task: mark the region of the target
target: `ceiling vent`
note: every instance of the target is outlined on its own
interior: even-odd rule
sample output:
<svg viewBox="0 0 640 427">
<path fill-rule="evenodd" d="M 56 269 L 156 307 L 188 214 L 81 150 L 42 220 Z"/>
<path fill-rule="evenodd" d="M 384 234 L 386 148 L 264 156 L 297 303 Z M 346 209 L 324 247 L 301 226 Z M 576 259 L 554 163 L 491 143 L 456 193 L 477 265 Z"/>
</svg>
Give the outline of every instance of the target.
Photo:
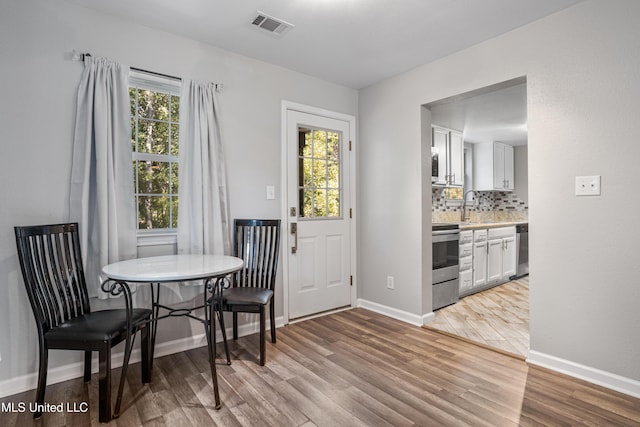
<svg viewBox="0 0 640 427">
<path fill-rule="evenodd" d="M 279 37 L 283 35 L 287 32 L 294 27 L 294 25 L 282 20 L 268 15 L 262 12 L 258 11 L 257 14 L 252 21 L 252 24 L 273 35 Z"/>
</svg>

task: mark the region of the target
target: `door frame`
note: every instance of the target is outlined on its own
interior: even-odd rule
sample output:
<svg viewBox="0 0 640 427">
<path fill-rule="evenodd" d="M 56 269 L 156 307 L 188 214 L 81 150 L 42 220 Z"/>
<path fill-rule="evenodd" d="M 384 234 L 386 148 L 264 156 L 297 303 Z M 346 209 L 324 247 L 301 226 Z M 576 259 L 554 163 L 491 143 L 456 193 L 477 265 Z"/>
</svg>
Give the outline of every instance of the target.
<svg viewBox="0 0 640 427">
<path fill-rule="evenodd" d="M 351 213 L 349 236 L 350 240 L 350 266 L 352 281 L 350 296 L 351 306 L 356 307 L 357 291 L 357 247 L 356 243 L 357 231 L 357 212 L 356 151 L 357 147 L 356 136 L 356 120 L 355 116 L 284 100 L 281 106 L 281 190 L 282 197 L 281 212 L 281 221 L 283 225 L 281 241 L 286 243 L 282 245 L 283 299 L 283 324 L 288 324 L 290 319 L 289 298 L 289 248 L 287 243 L 289 234 L 288 212 L 290 204 L 288 198 L 288 143 L 287 139 L 288 111 L 295 111 L 349 122 L 349 133 L 348 137 L 351 142 L 351 149 L 348 157 L 349 165 L 349 176 L 345 178 L 349 187 L 349 205 Z"/>
</svg>

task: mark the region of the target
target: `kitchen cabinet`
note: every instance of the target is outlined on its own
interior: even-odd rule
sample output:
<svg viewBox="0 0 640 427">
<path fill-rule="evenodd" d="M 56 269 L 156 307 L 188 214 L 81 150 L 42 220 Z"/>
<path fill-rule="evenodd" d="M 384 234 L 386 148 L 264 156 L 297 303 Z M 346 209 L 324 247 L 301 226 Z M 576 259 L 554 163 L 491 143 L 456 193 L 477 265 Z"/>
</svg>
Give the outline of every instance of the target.
<svg viewBox="0 0 640 427">
<path fill-rule="evenodd" d="M 513 146 L 497 142 L 491 143 L 479 143 L 474 145 L 473 153 L 474 167 L 474 190 L 481 191 L 513 191 L 514 187 L 514 151 Z"/>
<path fill-rule="evenodd" d="M 486 286 L 487 282 L 487 230 L 474 230 L 473 257 L 473 288 L 480 288 Z"/>
<path fill-rule="evenodd" d="M 463 294 L 469 292 L 473 287 L 473 231 L 471 230 L 460 231 L 459 240 L 459 294 Z"/>
<path fill-rule="evenodd" d="M 488 230 L 487 251 L 487 284 L 494 284 L 509 280 L 512 275 L 515 275 L 516 267 L 516 232 L 515 227 L 503 227 Z"/>
<path fill-rule="evenodd" d="M 464 146 L 462 134 L 457 131 L 437 126 L 432 126 L 432 146 L 435 150 L 438 156 L 438 175 L 432 177 L 432 184 L 438 186 L 461 187 L 464 185 Z"/>
</svg>

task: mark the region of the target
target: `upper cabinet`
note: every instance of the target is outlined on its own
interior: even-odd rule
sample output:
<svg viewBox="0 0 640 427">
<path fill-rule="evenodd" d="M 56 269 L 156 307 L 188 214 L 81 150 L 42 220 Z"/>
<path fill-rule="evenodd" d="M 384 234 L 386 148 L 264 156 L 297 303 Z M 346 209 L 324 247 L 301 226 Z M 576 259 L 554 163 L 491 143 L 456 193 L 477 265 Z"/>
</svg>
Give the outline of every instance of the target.
<svg viewBox="0 0 640 427">
<path fill-rule="evenodd" d="M 512 146 L 497 142 L 491 143 L 483 143 L 475 144 L 473 149 L 474 165 L 474 190 L 483 191 L 513 191 L 514 187 L 514 150 Z"/>
<path fill-rule="evenodd" d="M 462 133 L 449 129 L 437 126 L 432 126 L 432 145 L 437 156 L 437 175 L 434 173 L 432 177 L 432 185 L 447 186 L 462 187 L 464 183 L 464 147 Z"/>
</svg>

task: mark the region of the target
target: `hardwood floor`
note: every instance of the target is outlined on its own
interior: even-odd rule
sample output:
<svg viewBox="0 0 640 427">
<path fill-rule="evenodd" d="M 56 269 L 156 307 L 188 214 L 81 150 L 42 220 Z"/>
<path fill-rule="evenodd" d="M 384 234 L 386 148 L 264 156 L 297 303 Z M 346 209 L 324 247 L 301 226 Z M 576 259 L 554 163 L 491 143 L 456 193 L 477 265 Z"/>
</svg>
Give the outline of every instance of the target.
<svg viewBox="0 0 640 427">
<path fill-rule="evenodd" d="M 492 347 L 522 356 L 527 356 L 529 348 L 529 283 L 528 276 L 504 284 L 463 298 L 457 303 L 441 309 L 435 312 L 435 318 L 430 327 Z"/>
<path fill-rule="evenodd" d="M 232 365 L 219 364 L 220 389 L 223 405 L 221 410 L 215 411 L 205 347 L 156 359 L 151 385 L 140 384 L 140 364 L 131 365 L 125 396 L 123 415 L 110 424 L 121 426 L 414 426 L 453 426 L 608 425 L 625 426 L 640 425 L 640 400 L 547 370 L 528 365 L 523 361 L 434 331 L 412 326 L 363 309 L 353 309 L 297 323 L 278 329 L 278 344 L 267 343 L 267 365 L 261 368 L 257 362 L 257 336 L 244 337 L 234 344 Z M 46 397 L 50 404 L 89 402 L 89 413 L 46 413 L 39 422 L 33 422 L 30 413 L 0 413 L 0 426 L 97 425 L 97 380 L 95 376 L 87 386 L 78 379 L 48 387 Z M 2 399 L 2 402 L 31 402 L 33 391 Z"/>
</svg>

